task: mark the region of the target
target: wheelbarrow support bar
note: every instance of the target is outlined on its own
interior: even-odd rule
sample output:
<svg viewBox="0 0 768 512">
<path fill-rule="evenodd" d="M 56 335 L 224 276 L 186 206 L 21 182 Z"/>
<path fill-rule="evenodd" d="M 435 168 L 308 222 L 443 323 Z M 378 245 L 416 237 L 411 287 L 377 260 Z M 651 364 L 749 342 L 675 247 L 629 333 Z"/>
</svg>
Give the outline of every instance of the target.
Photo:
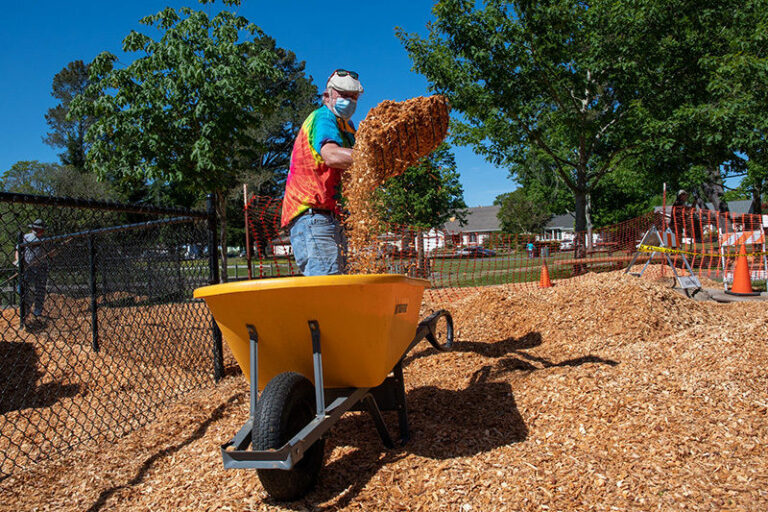
<svg viewBox="0 0 768 512">
<path fill-rule="evenodd" d="M 367 410 L 371 415 L 377 430 L 386 447 L 391 448 L 394 444 L 382 417 L 379 400 L 385 404 L 385 410 L 397 410 L 399 414 L 401 439 L 404 445 L 410 436 L 402 368 L 402 360 L 421 340 L 426 339 L 437 349 L 443 351 L 449 349 L 453 341 L 453 325 L 451 316 L 446 310 L 439 310 L 420 322 L 413 340 L 393 370 L 394 375 L 375 388 L 328 389 L 331 403 L 326 406 L 326 397 L 323 382 L 323 372 L 319 323 L 315 320 L 308 321 L 312 342 L 316 406 L 316 416 L 283 446 L 278 450 L 253 451 L 247 449 L 256 435 L 256 409 L 258 397 L 258 333 L 253 325 L 247 324 L 250 343 L 250 408 L 249 419 L 231 441 L 221 446 L 221 451 L 224 467 L 228 469 L 275 469 L 290 470 L 303 456 L 306 450 L 332 427 L 344 413 L 350 410 Z M 446 344 L 437 343 L 436 326 L 442 316 L 446 319 L 448 331 Z"/>
<path fill-rule="evenodd" d="M 231 441 L 221 446 L 221 450 L 224 467 L 228 469 L 232 468 L 279 469 L 290 470 L 300 460 L 307 449 L 335 424 L 342 415 L 363 399 L 369 404 L 369 408 L 380 434 L 384 428 L 382 438 L 389 447 L 392 443 L 375 402 L 371 405 L 372 398 L 369 394 L 369 388 L 351 388 L 347 396 L 338 396 L 326 407 L 324 390 L 319 323 L 313 319 L 308 322 L 312 340 L 316 402 L 316 417 L 302 429 L 279 450 L 257 451 L 246 450 L 256 435 L 256 412 L 258 389 L 258 333 L 253 325 L 247 323 L 250 345 L 250 406 L 249 419 Z"/>
</svg>

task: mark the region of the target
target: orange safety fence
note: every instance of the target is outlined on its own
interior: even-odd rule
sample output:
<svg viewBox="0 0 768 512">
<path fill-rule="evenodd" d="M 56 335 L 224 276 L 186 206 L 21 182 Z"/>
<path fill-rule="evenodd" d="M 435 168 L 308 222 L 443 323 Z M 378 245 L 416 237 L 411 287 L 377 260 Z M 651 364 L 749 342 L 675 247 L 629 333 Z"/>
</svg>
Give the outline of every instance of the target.
<svg viewBox="0 0 768 512">
<path fill-rule="evenodd" d="M 748 214 L 737 215 L 690 208 L 667 208 L 667 216 L 658 210 L 618 224 L 582 233 L 549 231 L 537 234 L 505 234 L 498 232 L 468 232 L 439 229 L 421 230 L 408 226 L 382 224 L 376 250 L 390 272 L 428 278 L 432 283 L 432 296 L 443 299 L 455 299 L 477 287 L 512 284 L 533 289 L 539 287 L 543 264 L 547 264 L 549 277 L 557 285 L 566 285 L 569 280 L 591 272 L 602 272 L 627 268 L 645 233 L 654 225 L 660 232 L 668 227 L 676 236 L 677 244 L 670 255 L 675 266 L 683 270 L 683 254 L 699 276 L 715 280 L 730 279 L 740 243 L 746 243 L 753 279 L 765 279 L 765 231 L 768 217 Z M 252 266 L 254 278 L 282 277 L 300 274 L 293 257 L 288 233 L 280 228 L 281 199 L 253 195 L 246 208 L 254 255 Z M 642 265 L 649 259 L 651 253 L 639 253 L 635 263 Z M 665 259 L 657 257 L 652 260 L 661 264 Z"/>
</svg>

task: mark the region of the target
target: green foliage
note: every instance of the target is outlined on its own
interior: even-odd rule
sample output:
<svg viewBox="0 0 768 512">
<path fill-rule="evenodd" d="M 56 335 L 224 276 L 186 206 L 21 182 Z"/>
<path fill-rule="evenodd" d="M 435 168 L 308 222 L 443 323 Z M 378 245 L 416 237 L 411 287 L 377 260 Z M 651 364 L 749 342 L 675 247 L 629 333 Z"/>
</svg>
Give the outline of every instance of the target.
<svg viewBox="0 0 768 512">
<path fill-rule="evenodd" d="M 97 100 L 88 104 L 81 95 L 73 102 L 72 109 L 75 114 L 93 114 L 97 120 L 86 135 L 92 146 L 88 159 L 100 173 L 172 182 L 183 182 L 186 187 L 205 192 L 224 191 L 236 183 L 238 172 L 237 163 L 255 143 L 247 127 L 252 125 L 255 117 L 269 117 L 283 98 L 273 96 L 277 91 L 264 90 L 264 79 L 275 78 L 278 56 L 260 29 L 243 18 L 225 10 L 210 18 L 207 13 L 184 7 L 177 10 L 169 8 L 142 19 L 141 23 L 160 32 L 163 36 L 155 42 L 150 36 L 133 31 L 123 41 L 123 51 L 143 54 L 124 68 L 116 68 L 117 57 L 103 52 L 91 63 L 91 76 L 95 83 L 87 90 Z M 248 39 L 240 42 L 242 32 Z"/>
<path fill-rule="evenodd" d="M 526 198 L 532 202 L 542 205 L 553 215 L 559 215 L 574 211 L 574 201 L 573 194 L 568 188 L 558 174 L 551 158 L 546 153 L 533 149 L 527 154 L 524 162 L 511 164 L 510 177 L 520 184 L 520 188 L 524 190 Z M 493 204 L 502 204 L 497 197 Z"/>
<path fill-rule="evenodd" d="M 594 226 L 607 226 L 638 217 L 653 209 L 653 207 L 661 204 L 660 198 L 663 188 L 663 176 L 653 172 L 647 172 L 636 159 L 629 159 L 613 172 L 607 175 L 597 186 L 592 196 L 593 200 L 591 207 Z"/>
<path fill-rule="evenodd" d="M 88 173 L 84 174 L 74 167 L 36 161 L 18 161 L 0 176 L 0 190 L 8 192 L 54 196 L 109 200 L 118 199 L 107 183 L 98 181 L 95 175 Z"/>
<path fill-rule="evenodd" d="M 708 101 L 690 108 L 691 115 L 704 120 L 708 125 L 718 128 L 711 137 L 717 137 L 733 151 L 747 159 L 735 159 L 740 165 L 734 167 L 735 174 L 743 176 L 742 182 L 735 194 L 741 197 L 751 197 L 759 208 L 761 198 L 768 188 L 768 139 L 768 119 L 765 115 L 768 104 L 768 51 L 765 45 L 765 35 L 768 28 L 768 8 L 763 0 L 747 0 L 740 3 L 727 19 L 729 23 L 721 23 L 718 32 L 723 40 L 724 51 L 706 56 L 702 61 L 708 77 L 707 89 L 710 95 Z"/>
<path fill-rule="evenodd" d="M 493 163 L 509 167 L 516 180 L 522 182 L 534 163 L 542 174 L 554 171 L 573 194 L 577 230 L 585 229 L 590 195 L 601 192 L 600 182 L 628 159 L 671 151 L 681 154 L 684 164 L 674 170 L 676 177 L 695 164 L 707 166 L 709 180 L 723 180 L 715 171 L 734 154 L 720 142 L 725 131 L 690 113 L 707 95 L 707 75 L 701 64 L 708 55 L 717 55 L 727 39 L 719 25 L 734 26 L 732 12 L 740 8 L 739 1 L 651 0 L 632 2 L 600 0 L 587 3 L 570 0 L 504 2 L 500 0 L 442 0 L 434 6 L 435 19 L 426 37 L 397 32 L 413 61 L 415 70 L 425 75 L 434 91 L 447 95 L 458 117 L 451 129 L 456 142 L 471 145 Z M 642 168 L 659 171 L 652 159 Z"/>
<path fill-rule="evenodd" d="M 500 205 L 500 209 L 498 213 L 498 218 L 500 222 L 502 232 L 514 234 L 521 233 L 539 233 L 552 217 L 552 213 L 547 209 L 545 205 L 537 201 L 533 201 L 527 197 L 525 190 L 520 188 L 515 191 L 498 196 L 493 203 Z"/>
<path fill-rule="evenodd" d="M 378 201 L 381 209 L 381 217 L 394 224 L 413 226 L 423 229 L 436 228 L 443 225 L 453 218 L 457 219 L 461 224 L 465 223 L 467 207 L 463 199 L 463 191 L 459 178 L 454 157 L 448 145 L 444 143 L 414 166 L 409 168 L 402 175 L 389 179 L 379 191 Z"/>
<path fill-rule="evenodd" d="M 226 246 L 227 193 L 241 184 L 244 172 L 263 172 L 262 184 L 271 182 L 273 191 L 280 179 L 270 175 L 286 166 L 285 149 L 296 126 L 295 117 L 304 113 L 314 98 L 315 89 L 303 75 L 303 64 L 297 64 L 292 53 L 276 48 L 275 42 L 245 18 L 225 9 L 212 16 L 204 11 L 183 7 L 178 9 L 168 8 L 139 21 L 160 35 L 159 40 L 133 30 L 123 41 L 123 51 L 139 55 L 132 63 L 119 68 L 117 57 L 107 52 L 98 55 L 91 64 L 92 85 L 72 102 L 72 115 L 92 115 L 96 120 L 85 137 L 92 144 L 87 161 L 101 175 L 120 185 L 122 190 L 133 189 L 149 195 L 160 189 L 164 197 L 194 203 L 207 193 L 215 194 L 217 212 L 221 221 L 221 245 Z M 237 6 L 240 1 L 224 0 L 224 5 Z M 86 97 L 96 98 L 92 103 Z"/>
<path fill-rule="evenodd" d="M 89 65 L 84 64 L 82 60 L 77 60 L 71 62 L 54 76 L 51 95 L 60 102 L 46 112 L 45 119 L 51 130 L 44 139 L 45 143 L 53 147 L 63 148 L 64 152 L 59 155 L 63 164 L 71 166 L 82 172 L 85 168 L 88 145 L 85 140 L 85 134 L 87 130 L 93 123 L 93 117 L 88 114 L 77 116 L 69 116 L 70 104 L 75 97 L 84 93 L 90 84 L 89 75 Z M 89 101 L 85 95 L 82 101 Z"/>
</svg>

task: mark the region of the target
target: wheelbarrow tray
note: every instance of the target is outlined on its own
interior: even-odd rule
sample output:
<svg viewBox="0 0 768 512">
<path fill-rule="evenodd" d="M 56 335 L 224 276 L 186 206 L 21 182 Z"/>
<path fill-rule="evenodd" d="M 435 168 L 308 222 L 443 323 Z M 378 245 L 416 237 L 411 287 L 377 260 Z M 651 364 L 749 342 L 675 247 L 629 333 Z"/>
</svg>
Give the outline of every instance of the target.
<svg viewBox="0 0 768 512">
<path fill-rule="evenodd" d="M 371 388 L 381 384 L 408 348 L 414 337 L 419 321 L 419 312 L 424 290 L 430 285 L 429 281 L 395 274 L 373 274 L 277 278 L 236 282 L 202 287 L 194 291 L 194 297 L 204 299 L 245 377 L 250 377 L 249 336 L 247 324 L 254 325 L 259 335 L 258 386 L 263 389 L 271 379 L 282 372 L 293 371 L 308 377 L 314 384 L 312 348 L 307 333 L 307 321 L 316 321 L 322 330 L 323 383 L 325 388 Z"/>
</svg>

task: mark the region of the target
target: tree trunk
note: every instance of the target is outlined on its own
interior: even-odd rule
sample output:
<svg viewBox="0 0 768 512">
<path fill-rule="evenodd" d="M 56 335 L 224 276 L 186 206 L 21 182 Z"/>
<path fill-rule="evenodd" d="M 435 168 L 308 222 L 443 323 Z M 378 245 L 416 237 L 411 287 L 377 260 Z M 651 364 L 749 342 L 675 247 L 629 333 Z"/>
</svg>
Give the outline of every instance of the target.
<svg viewBox="0 0 768 512">
<path fill-rule="evenodd" d="M 586 246 L 588 251 L 593 249 L 593 237 L 592 233 L 593 225 L 591 216 L 592 212 L 591 194 L 587 191 L 585 201 L 585 211 L 586 233 Z"/>
<path fill-rule="evenodd" d="M 227 226 L 226 213 L 226 191 L 219 190 L 215 192 L 215 198 L 216 210 L 219 221 L 220 231 L 219 235 L 221 271 L 221 275 L 220 282 L 228 282 L 227 268 L 228 266 L 227 255 L 227 243 L 226 230 Z"/>
<path fill-rule="evenodd" d="M 586 257 L 586 251 L 584 233 L 586 231 L 587 221 L 586 215 L 588 198 L 584 188 L 574 191 L 575 201 L 575 224 L 574 229 L 575 233 L 574 244 L 574 254 L 577 259 Z M 584 265 L 577 264 L 573 266 L 573 275 L 578 275 L 583 274 L 586 270 Z"/>
<path fill-rule="evenodd" d="M 752 202 L 750 206 L 749 212 L 758 215 L 762 215 L 762 185 L 761 180 L 756 179 L 753 184 L 752 191 Z"/>
<path fill-rule="evenodd" d="M 724 212 L 729 212 L 728 203 L 724 200 L 724 189 L 722 176 L 720 172 L 720 168 L 718 164 L 709 164 L 707 171 L 707 180 L 701 186 L 702 193 L 703 197 L 711 203 L 713 211 Z"/>
</svg>

